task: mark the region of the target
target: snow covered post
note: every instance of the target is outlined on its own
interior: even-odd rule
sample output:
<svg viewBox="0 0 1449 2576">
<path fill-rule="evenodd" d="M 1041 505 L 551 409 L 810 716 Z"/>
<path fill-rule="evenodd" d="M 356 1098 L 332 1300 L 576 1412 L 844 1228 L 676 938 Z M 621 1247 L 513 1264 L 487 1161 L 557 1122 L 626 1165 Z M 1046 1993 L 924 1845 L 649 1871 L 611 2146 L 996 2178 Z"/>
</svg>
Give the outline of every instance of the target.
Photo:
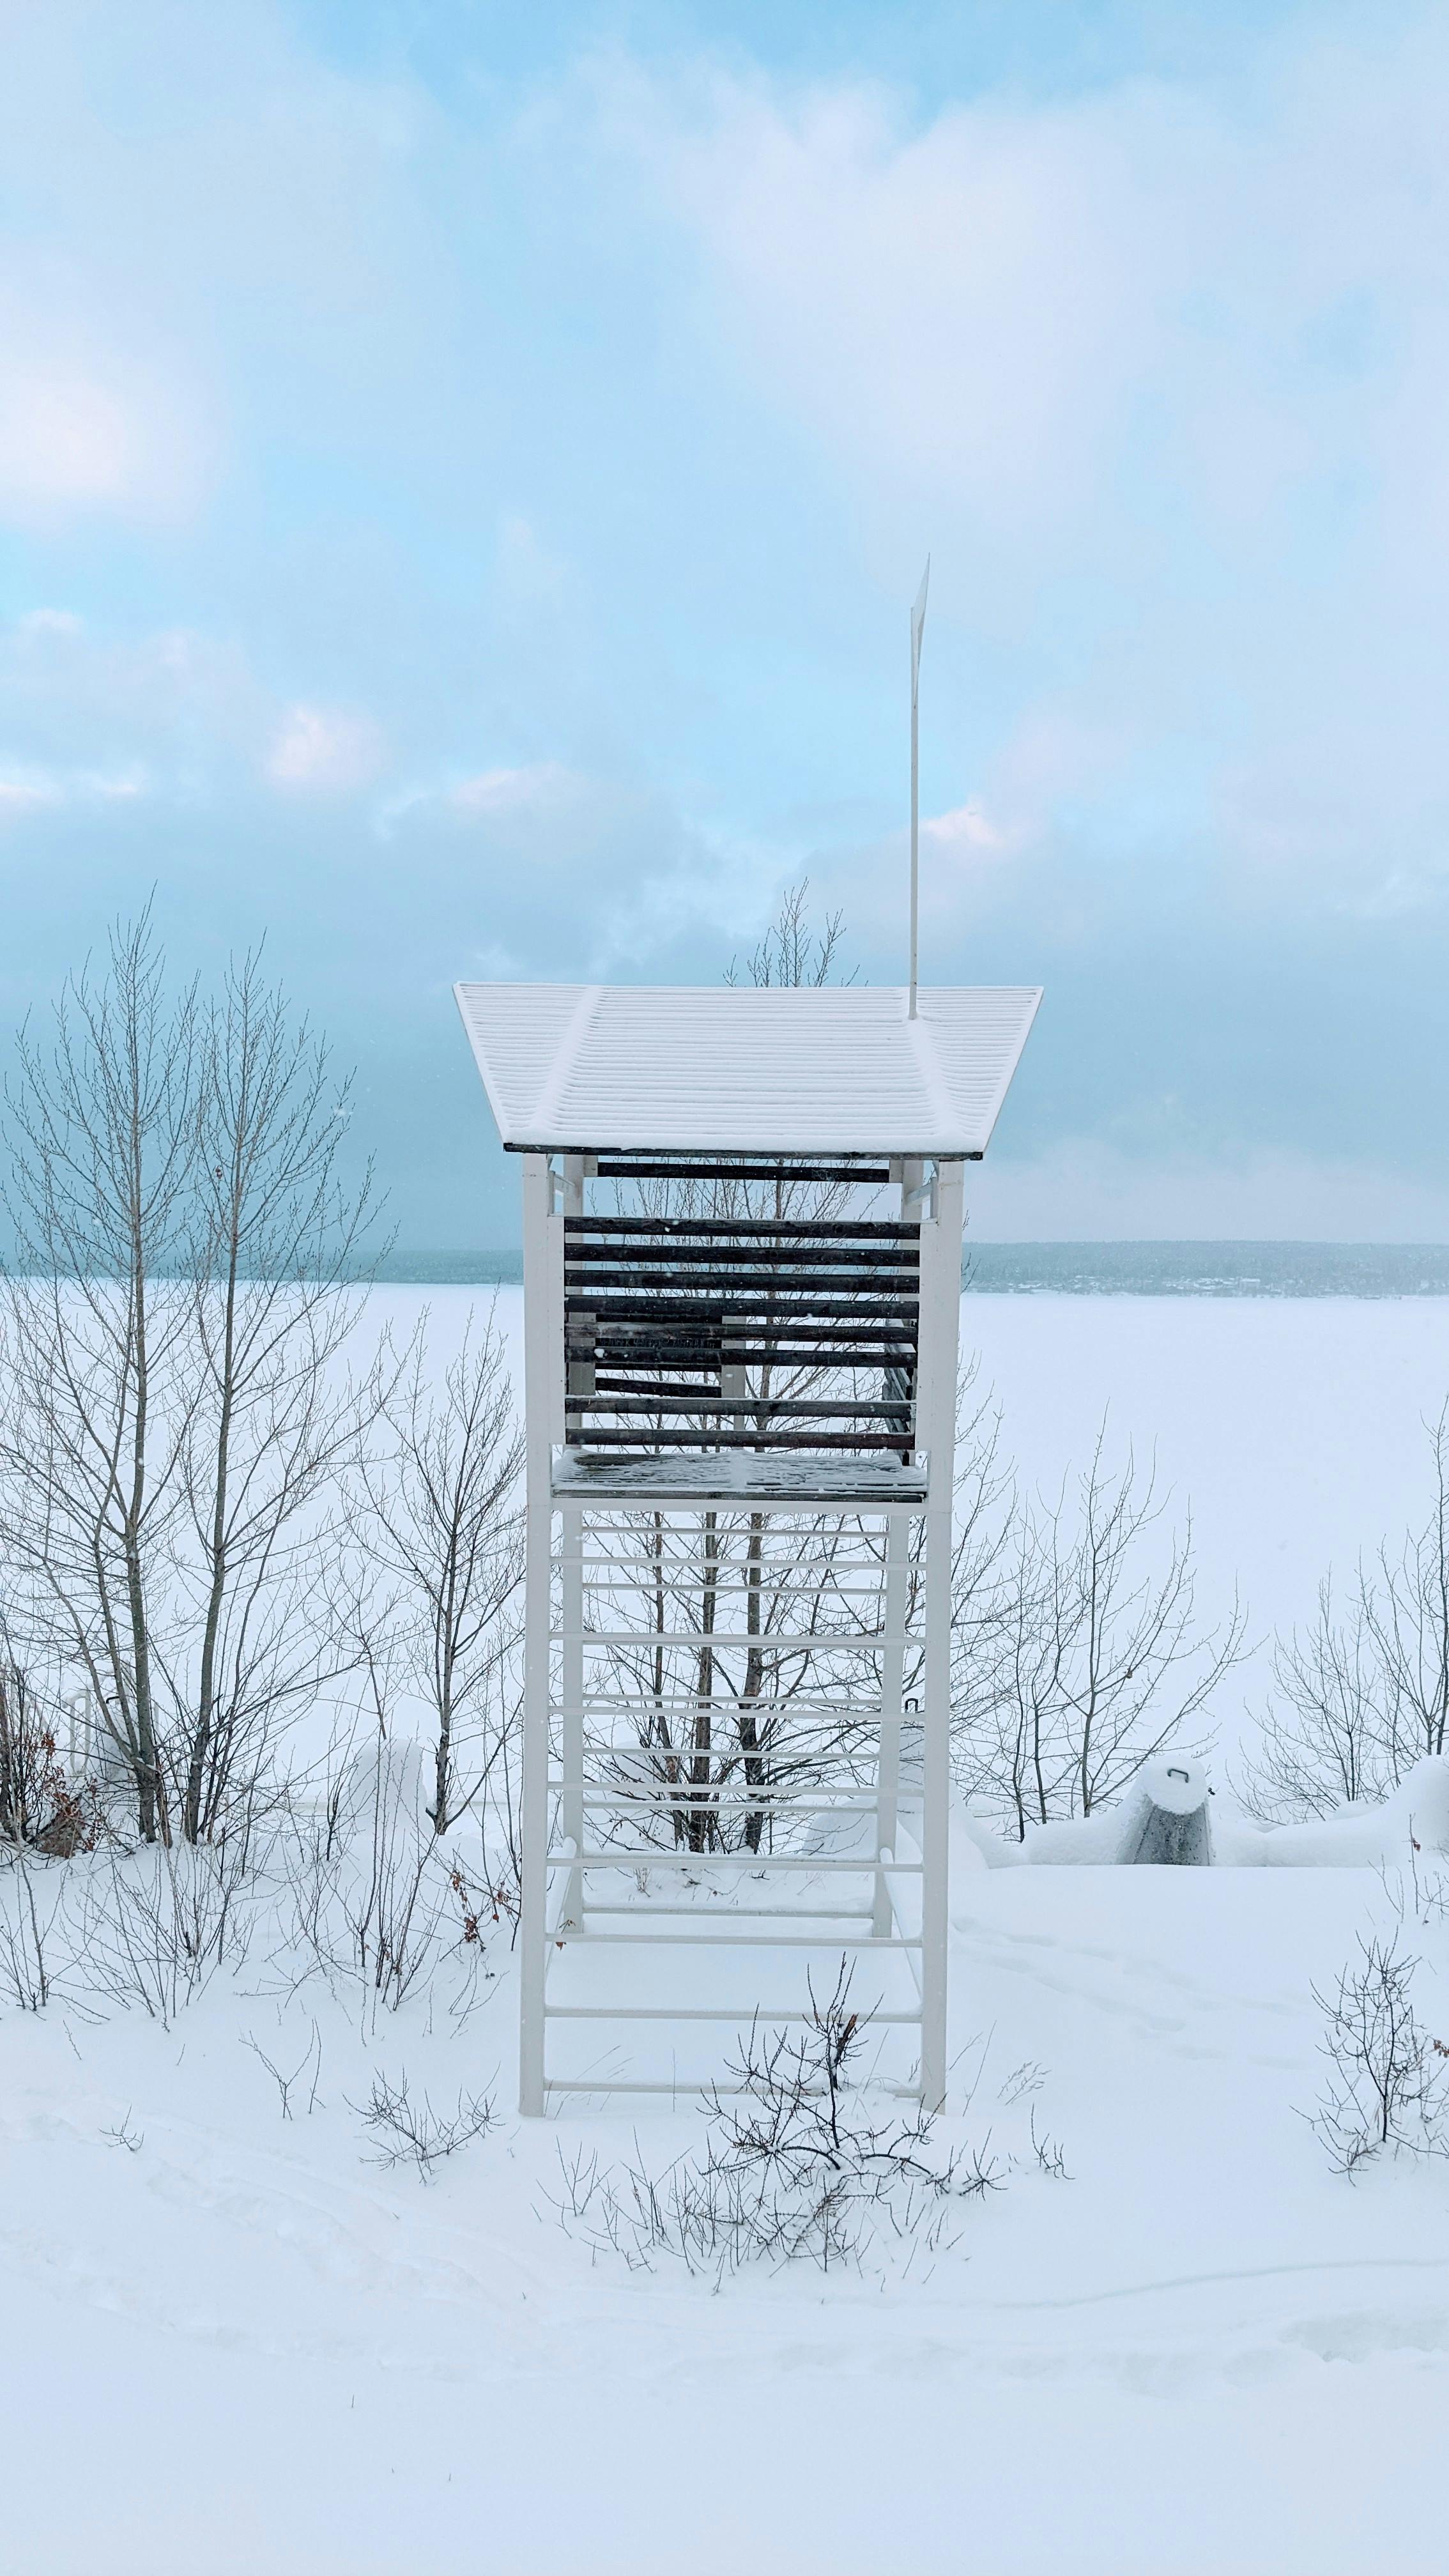
<svg viewBox="0 0 1449 2576">
<path fill-rule="evenodd" d="M 1129 1802 L 1118 1855 L 1119 1862 L 1142 1865 L 1208 1865 L 1212 1858 L 1208 1783 L 1201 1764 L 1185 1755 L 1168 1753 L 1145 1764 Z"/>
</svg>

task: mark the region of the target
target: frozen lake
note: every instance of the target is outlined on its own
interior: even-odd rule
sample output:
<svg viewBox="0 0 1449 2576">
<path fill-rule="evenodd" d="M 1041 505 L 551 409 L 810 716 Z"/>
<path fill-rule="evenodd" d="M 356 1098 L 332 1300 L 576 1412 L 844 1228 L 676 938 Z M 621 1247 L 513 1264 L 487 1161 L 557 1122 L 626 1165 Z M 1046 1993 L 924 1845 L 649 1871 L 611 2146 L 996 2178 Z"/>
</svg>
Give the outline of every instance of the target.
<svg viewBox="0 0 1449 2576">
<path fill-rule="evenodd" d="M 1113 1456 L 1131 1444 L 1142 1462 L 1154 1458 L 1177 1512 L 1191 1507 L 1201 1606 L 1208 1617 L 1224 1616 L 1238 1587 L 1256 1640 L 1312 1615 L 1318 1582 L 1329 1566 L 1344 1571 L 1425 1514 L 1428 1504 L 1426 1420 L 1435 1418 L 1449 1390 L 1449 1298 L 1131 1297 L 970 1293 L 963 1301 L 962 1350 L 978 1355 L 980 1385 L 1001 1407 L 1004 1451 L 1025 1484 L 1051 1489 L 1086 1458 L 1105 1415 Z M 432 1349 L 440 1366 L 473 1319 L 495 1307 L 521 1375 L 521 1289 L 377 1288 L 370 1302 L 398 1330 L 430 1310 Z M 1215 1713 L 1226 1752 L 1266 1683 L 1266 1659 L 1261 1650 L 1231 1680 Z"/>
</svg>

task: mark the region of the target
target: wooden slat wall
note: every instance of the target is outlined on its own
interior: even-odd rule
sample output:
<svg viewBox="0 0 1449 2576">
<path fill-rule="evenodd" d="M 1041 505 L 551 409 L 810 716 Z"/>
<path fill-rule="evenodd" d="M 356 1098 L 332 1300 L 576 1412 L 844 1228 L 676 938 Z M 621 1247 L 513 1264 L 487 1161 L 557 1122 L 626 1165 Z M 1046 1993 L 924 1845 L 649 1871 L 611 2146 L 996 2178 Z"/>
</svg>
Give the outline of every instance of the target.
<svg viewBox="0 0 1449 2576">
<path fill-rule="evenodd" d="M 901 1222 L 581 1216 L 564 1220 L 564 1286 L 567 1383 L 564 1438 L 571 1447 L 639 1453 L 679 1448 L 883 1452 L 905 1457 L 914 1446 L 920 1250 L 918 1226 Z"/>
</svg>

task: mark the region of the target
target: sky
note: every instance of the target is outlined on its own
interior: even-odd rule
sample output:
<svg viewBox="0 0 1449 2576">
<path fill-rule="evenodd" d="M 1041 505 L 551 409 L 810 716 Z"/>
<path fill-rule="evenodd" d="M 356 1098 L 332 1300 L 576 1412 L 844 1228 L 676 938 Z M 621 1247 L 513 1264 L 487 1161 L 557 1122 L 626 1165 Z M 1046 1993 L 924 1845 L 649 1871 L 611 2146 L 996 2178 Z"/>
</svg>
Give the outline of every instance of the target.
<svg viewBox="0 0 1449 2576">
<path fill-rule="evenodd" d="M 1449 19 L 1441 8 L 1153 0 L 722 0 L 607 7 L 593 0 L 0 1 L 0 1021 L 12 1028 L 149 896 L 177 969 L 209 974 L 253 942 L 357 1079 L 350 1145 L 375 1156 L 401 1243 L 455 1249 L 517 1243 L 517 1203 L 450 1000 L 458 976 L 714 983 L 802 878 L 867 981 L 901 981 L 906 937 L 909 610 L 928 551 L 933 569 L 922 672 L 923 980 L 1043 984 L 1047 997 L 972 1203 L 982 1237 L 1240 1236 L 1449 1240 L 1449 748 Z"/>
</svg>

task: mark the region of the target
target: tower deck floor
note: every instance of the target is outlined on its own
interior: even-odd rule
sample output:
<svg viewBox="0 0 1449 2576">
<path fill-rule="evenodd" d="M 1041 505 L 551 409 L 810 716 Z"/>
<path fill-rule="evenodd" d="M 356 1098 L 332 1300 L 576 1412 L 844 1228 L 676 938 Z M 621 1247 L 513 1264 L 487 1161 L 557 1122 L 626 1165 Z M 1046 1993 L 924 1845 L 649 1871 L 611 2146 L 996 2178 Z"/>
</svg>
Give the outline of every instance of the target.
<svg viewBox="0 0 1449 2576">
<path fill-rule="evenodd" d="M 568 1505 L 759 1504 L 776 1509 L 807 1507 L 883 1509 L 893 1505 L 919 1508 L 927 1499 L 927 1467 L 867 1458 L 824 1457 L 806 1452 L 761 1454 L 745 1452 L 624 1457 L 581 1456 L 565 1451 L 554 1456 L 552 1490 L 555 1500 Z"/>
</svg>

